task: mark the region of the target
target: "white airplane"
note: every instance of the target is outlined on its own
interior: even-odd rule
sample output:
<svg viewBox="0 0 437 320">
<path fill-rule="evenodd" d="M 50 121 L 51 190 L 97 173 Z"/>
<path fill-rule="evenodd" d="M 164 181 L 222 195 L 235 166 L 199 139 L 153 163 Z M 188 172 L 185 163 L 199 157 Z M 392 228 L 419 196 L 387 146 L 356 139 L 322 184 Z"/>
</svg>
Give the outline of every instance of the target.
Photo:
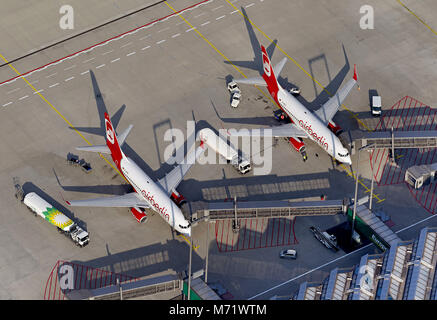
<svg viewBox="0 0 437 320">
<path fill-rule="evenodd" d="M 291 122 L 286 124 L 265 129 L 258 129 L 250 130 L 246 133 L 233 130 L 229 130 L 229 135 L 239 136 L 288 137 L 290 141 L 298 151 L 302 151 L 304 144 L 301 138 L 309 138 L 315 142 L 330 155 L 340 162 L 347 164 L 351 164 L 351 158 L 348 151 L 335 134 L 339 128 L 332 120 L 342 103 L 349 93 L 352 88 L 357 84 L 357 77 L 356 66 L 354 66 L 354 75 L 352 79 L 322 106 L 314 112 L 310 111 L 304 106 L 291 94 L 287 91 L 278 83 L 277 78 L 284 66 L 287 59 L 286 57 L 273 67 L 267 54 L 265 48 L 261 45 L 263 66 L 263 74 L 262 78 L 258 76 L 251 78 L 234 80 L 235 82 L 262 86 L 266 86 L 272 97 L 280 107 L 288 116 Z"/>
<path fill-rule="evenodd" d="M 130 208 L 133 215 L 138 222 L 144 222 L 147 217 L 144 209 L 153 209 L 174 229 L 184 235 L 191 236 L 191 226 L 190 222 L 186 220 L 179 206 L 185 199 L 175 189 L 196 160 L 205 150 L 203 145 L 201 145 L 187 154 L 184 162 L 176 167 L 163 178 L 156 183 L 131 159 L 124 154 L 121 148 L 133 126 L 131 125 L 121 134 L 117 136 L 114 129 L 108 114 L 105 112 L 106 145 L 100 145 L 80 147 L 75 148 L 79 150 L 110 154 L 119 171 L 134 188 L 134 192 L 118 196 L 107 197 L 92 199 L 72 201 L 66 201 L 68 205 L 73 206 L 98 207 L 126 207 Z"/>
</svg>

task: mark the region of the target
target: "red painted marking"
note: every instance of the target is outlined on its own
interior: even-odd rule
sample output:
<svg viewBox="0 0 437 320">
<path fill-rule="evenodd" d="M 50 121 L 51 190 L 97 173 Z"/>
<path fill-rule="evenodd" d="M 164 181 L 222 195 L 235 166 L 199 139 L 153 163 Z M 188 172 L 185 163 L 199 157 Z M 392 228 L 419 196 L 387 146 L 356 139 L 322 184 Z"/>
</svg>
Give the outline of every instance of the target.
<svg viewBox="0 0 437 320">
<path fill-rule="evenodd" d="M 285 237 L 286 231 L 285 231 L 287 223 L 288 220 L 286 219 L 284 219 L 284 223 L 283 236 L 282 244 L 286 243 L 285 242 Z"/>
<path fill-rule="evenodd" d="M 278 218 L 278 223 L 279 221 L 278 225 L 277 236 L 277 240 L 276 245 L 278 245 L 279 241 L 280 232 L 281 222 L 282 222 L 281 218 Z"/>
<path fill-rule="evenodd" d="M 298 241 L 295 234 L 295 229 L 296 215 L 293 219 L 293 232 L 294 240 L 294 244 L 298 244 Z"/>
<path fill-rule="evenodd" d="M 224 251 L 227 252 L 228 243 L 228 239 L 230 230 L 230 220 L 228 220 L 227 234 L 226 239 L 226 245 Z"/>
<path fill-rule="evenodd" d="M 219 250 L 222 251 L 221 248 L 223 244 L 223 238 L 224 226 L 223 228 L 224 221 L 219 221 L 221 222 L 220 224 L 222 227 L 222 231 L 220 243 L 220 246 Z"/>
<path fill-rule="evenodd" d="M 272 230 L 271 241 L 270 246 L 274 246 L 272 245 L 273 241 L 274 230 L 275 220 L 277 219 L 273 218 L 272 221 L 273 219 L 272 226 Z"/>
<path fill-rule="evenodd" d="M 247 228 L 247 219 L 245 219 L 244 228 L 244 234 L 243 239 L 242 250 L 244 250 L 245 241 Z"/>
<path fill-rule="evenodd" d="M 256 242 L 257 236 L 259 233 L 257 228 L 258 224 L 258 219 L 259 221 L 258 217 L 256 220 L 255 233 L 254 231 L 255 236 L 254 243 L 254 247 L 256 247 Z"/>
<path fill-rule="evenodd" d="M 259 247 L 261 248 L 262 246 L 261 241 L 262 243 L 262 238 L 264 234 L 265 233 L 261 231 L 263 231 L 264 219 L 263 217 L 262 220 L 262 225 L 261 230 L 260 234 L 261 232 L 260 238 L 260 242 Z"/>
<path fill-rule="evenodd" d="M 250 248 L 251 237 L 252 233 L 254 233 L 252 229 L 252 223 L 253 219 L 251 219 L 250 222 L 250 230 L 249 237 L 248 241 L 249 240 L 248 244 L 248 248 Z"/>
<path fill-rule="evenodd" d="M 168 15 L 157 19 L 153 21 L 123 33 L 93 45 L 61 58 L 36 68 L 4 81 L 0 83 L 0 85 L 7 82 L 11 81 L 20 77 L 23 77 L 33 72 L 44 68 L 56 63 L 60 61 L 71 57 L 82 52 L 92 49 L 107 42 L 114 40 L 134 31 L 142 28 L 170 17 L 176 15 L 180 14 L 182 12 L 192 8 L 210 0 L 204 0 L 190 6 Z"/>
</svg>

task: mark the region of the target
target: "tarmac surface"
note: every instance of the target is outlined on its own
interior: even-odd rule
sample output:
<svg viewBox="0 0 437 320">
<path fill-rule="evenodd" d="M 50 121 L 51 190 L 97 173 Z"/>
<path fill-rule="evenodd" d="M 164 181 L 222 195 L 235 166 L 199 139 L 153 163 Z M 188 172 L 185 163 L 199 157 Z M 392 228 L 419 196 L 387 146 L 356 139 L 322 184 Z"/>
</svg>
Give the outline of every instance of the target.
<svg viewBox="0 0 437 320">
<path fill-rule="evenodd" d="M 137 277 L 164 272 L 181 272 L 188 268 L 189 246 L 156 214 L 144 224 L 138 224 L 127 209 L 97 208 L 66 208 L 64 200 L 89 198 L 123 192 L 119 185 L 127 182 L 108 163 L 97 154 L 76 152 L 75 146 L 104 143 L 103 137 L 75 131 L 68 127 L 100 127 L 95 96 L 89 70 L 93 71 L 108 112 L 113 115 L 122 107 L 118 133 L 133 123 L 133 129 L 123 150 L 154 179 L 159 179 L 173 167 L 165 163 L 164 154 L 169 143 L 163 140 L 166 129 L 177 128 L 186 133 L 187 121 L 195 119 L 199 128 L 240 128 L 277 124 L 271 115 L 275 108 L 264 89 L 241 85 L 243 99 L 237 110 L 230 107 L 226 81 L 229 77 L 256 76 L 259 70 L 234 66 L 224 61 L 251 61 L 260 54 L 252 50 L 258 42 L 267 46 L 274 39 L 279 40 L 271 61 L 275 63 L 285 56 L 289 59 L 280 76 L 283 86 L 297 85 L 302 91 L 300 100 L 313 110 L 329 98 L 320 85 L 334 92 L 353 75 L 353 63 L 358 65 L 360 91 L 353 90 L 334 119 L 344 130 L 372 130 L 379 121 L 370 115 L 368 90 L 375 88 L 382 97 L 384 110 L 408 94 L 433 107 L 436 95 L 435 53 L 437 42 L 431 19 L 437 11 L 437 3 L 406 1 L 401 2 L 432 25 L 427 27 L 396 1 L 367 1 L 375 10 L 375 30 L 362 30 L 359 26 L 361 1 L 321 1 L 223 0 L 203 1 L 174 0 L 162 3 L 14 62 L 11 66 L 0 66 L 0 124 L 2 165 L 0 169 L 0 185 L 4 190 L 0 196 L 0 299 L 42 299 L 47 278 L 58 260 L 70 261 Z M 345 221 L 346 217 L 339 215 L 331 217 L 298 217 L 293 225 L 297 244 L 220 252 L 213 223 L 207 236 L 207 224 L 201 223 L 193 229 L 193 244 L 198 247 L 193 256 L 193 272 L 203 268 L 209 246 L 208 282 L 222 284 L 236 299 L 290 297 L 302 281 L 321 281 L 335 266 L 353 266 L 365 252 L 377 252 L 373 245 L 347 255 L 341 251 L 333 253 L 316 241 L 308 228 L 313 225 L 325 230 Z M 306 163 L 282 138 L 264 151 L 272 150 L 272 171 L 265 175 L 240 175 L 229 165 L 194 165 L 177 190 L 190 201 L 214 201 L 230 199 L 235 195 L 241 200 L 293 199 L 325 195 L 330 199 L 353 197 L 355 182 L 351 172 L 356 170 L 357 154 L 352 157 L 353 167 L 338 166 L 315 144 L 308 142 Z M 87 247 L 79 248 L 44 221 L 31 215 L 14 197 L 12 177 L 19 177 L 26 192 L 36 191 L 88 230 L 91 241 Z M 405 184 L 375 187 L 374 207 L 390 215 L 395 233 L 429 217 L 429 212 L 416 202 Z M 12 6 L 0 15 L 18 17 L 31 27 L 4 38 L 1 54 L 8 61 L 24 55 L 34 48 L 43 46 L 68 36 L 54 29 L 48 35 L 32 29 L 34 18 Z M 103 23 L 145 5 L 137 1 L 126 2 L 126 6 L 115 11 L 109 0 L 100 16 L 91 17 L 92 12 L 101 10 L 101 4 L 86 9 L 91 15 L 81 26 L 83 30 Z M 371 172 L 368 152 L 362 152 L 359 164 L 361 177 L 360 198 L 370 186 Z M 65 160 L 68 152 L 73 152 L 92 164 L 93 171 L 87 174 L 75 167 L 68 166 Z M 437 226 L 437 220 L 431 218 L 397 234 L 405 240 L 417 237 L 422 226 Z M 279 251 L 289 247 L 297 249 L 298 260 L 280 260 Z M 238 10 L 243 9 L 256 26 L 252 35 Z M 52 18 L 37 21 L 51 31 Z M 41 3 L 41 12 L 52 10 Z M 79 4 L 76 15 L 85 9 Z M 51 14 L 57 22 L 60 16 Z M 25 81 L 17 75 L 25 74 Z"/>
</svg>

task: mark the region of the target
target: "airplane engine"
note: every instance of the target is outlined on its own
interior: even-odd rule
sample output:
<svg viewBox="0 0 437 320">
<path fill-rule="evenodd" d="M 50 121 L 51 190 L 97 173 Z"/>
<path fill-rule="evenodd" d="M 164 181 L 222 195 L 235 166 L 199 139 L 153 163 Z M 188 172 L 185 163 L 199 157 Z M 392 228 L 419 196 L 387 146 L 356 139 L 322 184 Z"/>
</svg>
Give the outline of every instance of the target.
<svg viewBox="0 0 437 320">
<path fill-rule="evenodd" d="M 175 190 L 174 189 L 171 195 L 171 198 L 175 204 L 179 207 L 181 207 L 186 201 L 184 197 Z"/>
<path fill-rule="evenodd" d="M 328 128 L 337 136 L 341 134 L 343 131 L 343 129 L 334 122 L 331 120 L 328 124 Z"/>
<path fill-rule="evenodd" d="M 305 151 L 305 143 L 301 140 L 303 139 L 297 138 L 297 139 L 292 137 L 288 138 L 288 139 L 290 143 L 297 152 L 301 153 Z"/>
<path fill-rule="evenodd" d="M 139 224 L 140 223 L 144 223 L 147 219 L 147 215 L 144 210 L 145 209 L 134 207 L 133 206 L 130 210 L 132 214 Z"/>
</svg>

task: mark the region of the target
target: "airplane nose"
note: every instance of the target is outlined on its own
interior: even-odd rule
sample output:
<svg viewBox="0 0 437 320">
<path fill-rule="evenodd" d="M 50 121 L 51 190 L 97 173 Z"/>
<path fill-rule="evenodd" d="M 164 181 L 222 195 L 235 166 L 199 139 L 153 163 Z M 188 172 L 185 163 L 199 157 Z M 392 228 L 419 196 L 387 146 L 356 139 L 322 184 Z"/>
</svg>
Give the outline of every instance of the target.
<svg viewBox="0 0 437 320">
<path fill-rule="evenodd" d="M 345 159 L 344 163 L 350 165 L 352 164 L 351 157 L 349 156 Z"/>
</svg>

